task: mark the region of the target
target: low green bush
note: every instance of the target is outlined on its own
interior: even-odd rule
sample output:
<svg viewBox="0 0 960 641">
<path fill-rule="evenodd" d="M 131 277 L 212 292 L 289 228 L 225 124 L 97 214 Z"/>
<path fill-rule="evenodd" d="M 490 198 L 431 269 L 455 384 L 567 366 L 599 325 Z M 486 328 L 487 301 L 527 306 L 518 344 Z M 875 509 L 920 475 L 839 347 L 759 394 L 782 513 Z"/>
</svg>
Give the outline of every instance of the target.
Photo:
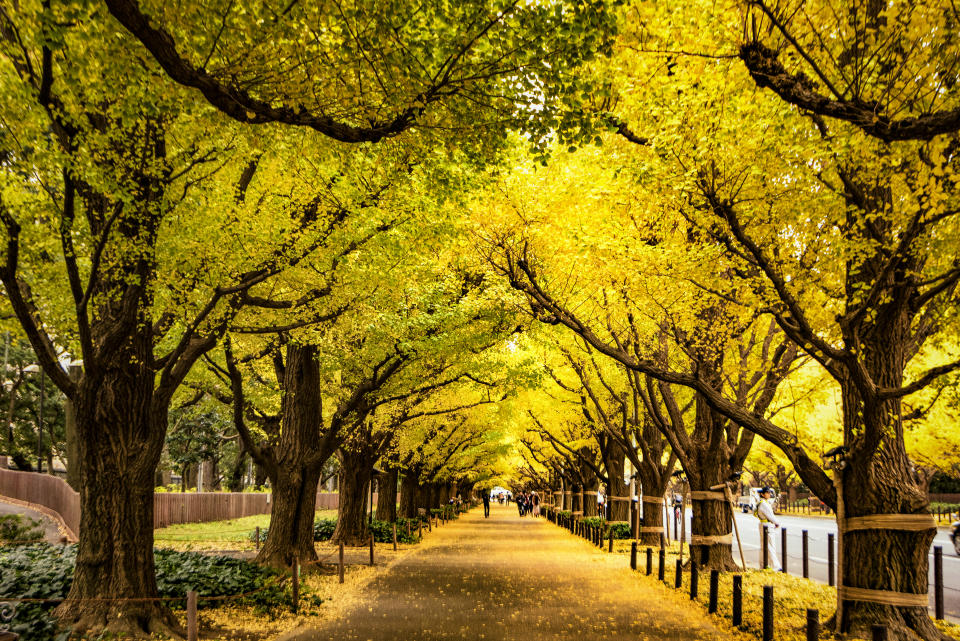
<svg viewBox="0 0 960 641">
<path fill-rule="evenodd" d="M 599 517 L 588 517 L 581 519 L 582 523 L 592 527 L 603 527 L 603 537 L 607 538 L 612 531 L 614 539 L 627 539 L 631 538 L 631 532 L 629 524 L 625 523 L 610 523 Z"/>
<path fill-rule="evenodd" d="M 397 524 L 398 543 L 415 543 L 419 541 L 417 535 L 418 519 L 399 518 Z M 336 527 L 337 519 L 332 518 L 317 519 L 314 523 L 314 541 L 327 541 L 331 539 Z M 381 543 L 393 543 L 393 530 L 392 523 L 375 519 L 369 527 L 374 535 L 374 541 Z M 261 528 L 260 533 L 260 543 L 266 542 L 268 528 Z M 251 541 L 256 541 L 256 529 L 248 535 Z M 406 531 L 409 522 L 411 533 L 408 537 Z"/>
<path fill-rule="evenodd" d="M 19 634 L 21 641 L 65 641 L 69 634 L 60 628 L 52 613 L 59 600 L 66 597 L 73 579 L 76 554 L 76 545 L 35 544 L 0 548 L 0 601 L 11 598 L 52 599 L 47 603 L 17 603 L 9 631 Z M 290 604 L 286 586 L 276 582 L 277 571 L 237 559 L 170 550 L 155 550 L 157 586 L 161 597 L 185 598 L 187 590 L 194 589 L 202 596 L 226 596 L 256 592 L 241 601 L 266 609 Z M 201 598 L 197 607 L 210 607 L 221 605 L 221 601 L 206 601 Z M 185 608 L 185 601 L 172 601 L 168 604 L 174 608 Z"/>
<path fill-rule="evenodd" d="M 38 520 L 18 514 L 8 514 L 0 516 L 0 543 L 15 543 L 27 541 L 35 541 L 43 538 L 44 534 L 43 532 L 42 523 Z"/>
</svg>

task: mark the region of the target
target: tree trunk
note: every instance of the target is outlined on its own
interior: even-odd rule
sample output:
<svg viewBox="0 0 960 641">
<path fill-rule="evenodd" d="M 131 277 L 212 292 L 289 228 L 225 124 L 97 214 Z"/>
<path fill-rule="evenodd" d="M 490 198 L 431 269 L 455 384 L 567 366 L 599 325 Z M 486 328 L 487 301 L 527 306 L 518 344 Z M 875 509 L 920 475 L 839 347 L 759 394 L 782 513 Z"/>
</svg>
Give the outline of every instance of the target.
<svg viewBox="0 0 960 641">
<path fill-rule="evenodd" d="M 583 486 L 575 483 L 572 487 L 572 494 L 570 495 L 571 503 L 571 512 L 577 517 L 584 516 L 583 511 L 583 493 L 582 495 Z"/>
<path fill-rule="evenodd" d="M 666 492 L 666 486 L 670 477 L 667 469 L 665 475 L 653 467 L 659 466 L 659 462 L 648 461 L 643 459 L 638 469 L 638 473 L 641 481 L 641 499 L 645 498 L 650 500 L 640 502 L 642 506 L 642 529 L 650 528 L 650 531 L 640 531 L 640 543 L 645 546 L 659 546 L 664 538 L 663 527 L 663 519 L 664 513 L 662 500 Z"/>
<path fill-rule="evenodd" d="M 391 467 L 380 476 L 379 491 L 376 512 L 376 518 L 381 521 L 388 522 L 393 522 L 397 520 L 397 500 L 398 470 Z"/>
<path fill-rule="evenodd" d="M 55 610 L 63 622 L 78 631 L 107 630 L 121 636 L 142 637 L 148 633 L 173 634 L 181 629 L 166 605 L 158 601 L 112 602 L 108 599 L 149 599 L 158 597 L 153 556 L 153 490 L 154 472 L 159 461 L 166 429 L 166 414 L 152 411 L 154 372 L 145 365 L 138 365 L 127 350 L 117 350 L 115 366 L 105 370 L 103 365 L 86 374 L 78 386 L 76 402 L 78 441 L 81 519 L 74 577 L 67 599 Z M 147 364 L 149 359 L 141 358 L 138 363 Z"/>
<path fill-rule="evenodd" d="M 608 495 L 607 500 L 609 507 L 609 520 L 615 522 L 629 522 L 630 512 L 629 487 L 624 481 L 625 453 L 622 447 L 611 438 L 604 459 L 604 465 L 608 480 Z"/>
<path fill-rule="evenodd" d="M 318 467 L 307 469 L 293 468 L 271 478 L 272 488 L 271 517 L 266 540 L 256 559 L 258 563 L 284 569 L 291 567 L 295 559 L 299 559 L 301 566 L 319 559 L 314 546 L 313 526 L 315 518 L 317 489 L 321 472 Z"/>
<path fill-rule="evenodd" d="M 703 397 L 698 394 L 695 402 L 697 426 L 694 431 L 697 446 L 687 453 L 685 470 L 691 492 L 713 492 L 723 496 L 723 490 L 710 489 L 726 483 L 731 474 L 730 453 L 727 444 L 726 419 L 711 409 Z M 738 568 L 732 556 L 732 521 L 734 517 L 731 504 L 723 498 L 692 499 L 691 541 L 696 541 L 696 537 L 731 537 L 731 542 L 695 544 L 690 545 L 691 555 L 705 569 L 734 570 Z"/>
<path fill-rule="evenodd" d="M 600 481 L 595 475 L 591 475 L 584 484 L 583 489 L 583 504 L 582 508 L 585 518 L 600 516 L 598 508 L 598 498 L 597 494 L 600 487 Z"/>
<path fill-rule="evenodd" d="M 400 515 L 404 518 L 412 519 L 417 518 L 420 504 L 418 475 L 415 472 L 409 471 L 404 474 L 401 486 L 400 509 Z"/>
<path fill-rule="evenodd" d="M 229 492 L 242 492 L 243 488 L 243 476 L 248 456 L 246 451 L 241 444 L 236 460 L 229 473 L 227 480 L 227 488 Z"/>
<path fill-rule="evenodd" d="M 369 492 L 374 461 L 367 453 L 341 450 L 340 487 L 337 525 L 331 540 L 336 543 L 342 542 L 350 546 L 363 546 L 369 541 L 368 515 Z"/>
<path fill-rule="evenodd" d="M 316 508 L 316 496 L 323 466 L 330 454 L 325 448 L 331 447 L 328 441 L 321 438 L 322 404 L 320 392 L 320 374 L 315 347 L 290 344 L 287 348 L 286 362 L 283 372 L 283 393 L 281 401 L 281 433 L 280 440 L 265 466 L 269 475 L 273 494 L 270 525 L 266 541 L 257 558 L 258 562 L 276 567 L 289 568 L 295 558 L 299 558 L 301 565 L 317 560 L 312 534 Z"/>
<path fill-rule="evenodd" d="M 865 406 L 854 384 L 841 381 L 846 441 L 851 447 L 842 476 L 844 518 L 881 514 L 929 514 L 929 502 L 926 480 L 919 475 L 906 453 L 903 437 L 900 401 L 896 399 Z M 917 532 L 877 529 L 849 531 L 842 534 L 842 563 L 840 576 L 843 586 L 915 594 L 928 594 L 928 553 L 937 529 L 932 528 Z M 881 623 L 887 626 L 892 639 L 914 639 L 937 640 L 950 638 L 935 628 L 927 607 L 892 606 L 844 599 L 840 631 L 858 635 L 869 635 L 872 625 Z M 893 340 L 867 353 L 866 359 L 877 386 L 897 387 L 902 385 L 902 362 L 896 362 L 902 354 Z M 865 442 L 865 421 L 879 427 L 880 440 L 875 451 Z"/>
</svg>

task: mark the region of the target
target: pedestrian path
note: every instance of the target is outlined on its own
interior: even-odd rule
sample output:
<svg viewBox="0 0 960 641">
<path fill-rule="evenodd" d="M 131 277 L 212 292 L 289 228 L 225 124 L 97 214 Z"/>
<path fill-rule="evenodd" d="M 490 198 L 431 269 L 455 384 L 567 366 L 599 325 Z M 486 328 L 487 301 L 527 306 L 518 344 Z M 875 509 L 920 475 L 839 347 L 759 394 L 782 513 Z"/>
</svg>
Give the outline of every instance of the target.
<svg viewBox="0 0 960 641">
<path fill-rule="evenodd" d="M 0 515 L 13 514 L 18 514 L 35 520 L 40 522 L 43 533 L 44 540 L 49 543 L 56 543 L 60 541 L 61 535 L 57 524 L 47 516 L 35 510 L 25 506 L 13 503 L 5 497 L 0 496 Z"/>
<path fill-rule="evenodd" d="M 583 641 L 634 641 L 646 639 L 720 640 L 736 637 L 727 626 L 716 624 L 698 607 L 692 607 L 682 594 L 641 579 L 630 570 L 623 555 L 608 555 L 543 519 L 519 518 L 514 508 L 494 505 L 489 519 L 478 509 L 433 532 L 419 549 L 403 557 L 368 585 L 361 599 L 340 617 L 323 625 L 285 638 L 300 641 L 431 641 L 461 639 L 492 641 L 532 641 L 565 639 Z"/>
</svg>

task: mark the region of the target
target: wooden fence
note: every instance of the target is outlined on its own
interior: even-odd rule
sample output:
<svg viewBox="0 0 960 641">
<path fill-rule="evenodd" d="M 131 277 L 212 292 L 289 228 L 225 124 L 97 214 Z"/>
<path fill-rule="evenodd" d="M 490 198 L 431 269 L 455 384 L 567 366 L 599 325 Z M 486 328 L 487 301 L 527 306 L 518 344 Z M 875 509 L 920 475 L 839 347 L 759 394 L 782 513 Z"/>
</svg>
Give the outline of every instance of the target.
<svg viewBox="0 0 960 641">
<path fill-rule="evenodd" d="M 160 528 L 175 524 L 217 521 L 270 513 L 272 496 L 268 493 L 239 493 L 206 492 L 202 493 L 154 493 L 154 528 Z M 75 540 L 80 526 L 80 506 L 79 495 L 62 479 L 45 474 L 8 470 L 0 466 L 0 496 L 24 503 L 62 522 L 68 538 Z M 339 494 L 335 492 L 317 492 L 316 509 L 336 510 L 339 504 Z M 372 495 L 375 503 L 378 497 L 376 492 Z"/>
<path fill-rule="evenodd" d="M 60 521 L 66 530 L 65 534 L 69 539 L 76 540 L 76 535 L 79 531 L 80 519 L 80 504 L 79 495 L 64 481 L 56 477 L 39 473 L 15 471 L 0 468 L 0 496 L 9 497 L 21 503 L 27 503 L 32 507 Z"/>
</svg>

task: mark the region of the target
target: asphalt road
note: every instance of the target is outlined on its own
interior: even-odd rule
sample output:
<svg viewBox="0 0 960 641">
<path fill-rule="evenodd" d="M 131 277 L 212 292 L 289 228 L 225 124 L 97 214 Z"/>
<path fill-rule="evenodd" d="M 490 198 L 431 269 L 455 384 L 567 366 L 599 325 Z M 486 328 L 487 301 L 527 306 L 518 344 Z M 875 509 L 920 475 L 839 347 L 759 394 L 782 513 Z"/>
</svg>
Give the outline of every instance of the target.
<svg viewBox="0 0 960 641">
<path fill-rule="evenodd" d="M 810 578 L 824 583 L 828 582 L 828 534 L 837 532 L 836 523 L 833 519 L 790 515 L 777 515 L 783 527 L 787 530 L 788 572 L 793 575 L 802 576 L 802 530 L 808 530 Z M 947 529 L 940 528 L 932 544 L 929 556 L 930 608 L 934 607 L 933 546 L 943 546 L 944 604 L 946 617 L 960 622 L 960 557 L 956 554 Z M 737 512 L 736 517 L 747 565 L 753 567 L 759 567 L 761 563 L 760 532 L 757 519 L 751 515 Z M 777 555 L 781 557 L 781 535 L 779 530 L 771 528 L 770 533 Z M 739 561 L 739 554 L 734 543 L 734 558 Z M 687 514 L 689 528 L 690 509 Z"/>
</svg>

